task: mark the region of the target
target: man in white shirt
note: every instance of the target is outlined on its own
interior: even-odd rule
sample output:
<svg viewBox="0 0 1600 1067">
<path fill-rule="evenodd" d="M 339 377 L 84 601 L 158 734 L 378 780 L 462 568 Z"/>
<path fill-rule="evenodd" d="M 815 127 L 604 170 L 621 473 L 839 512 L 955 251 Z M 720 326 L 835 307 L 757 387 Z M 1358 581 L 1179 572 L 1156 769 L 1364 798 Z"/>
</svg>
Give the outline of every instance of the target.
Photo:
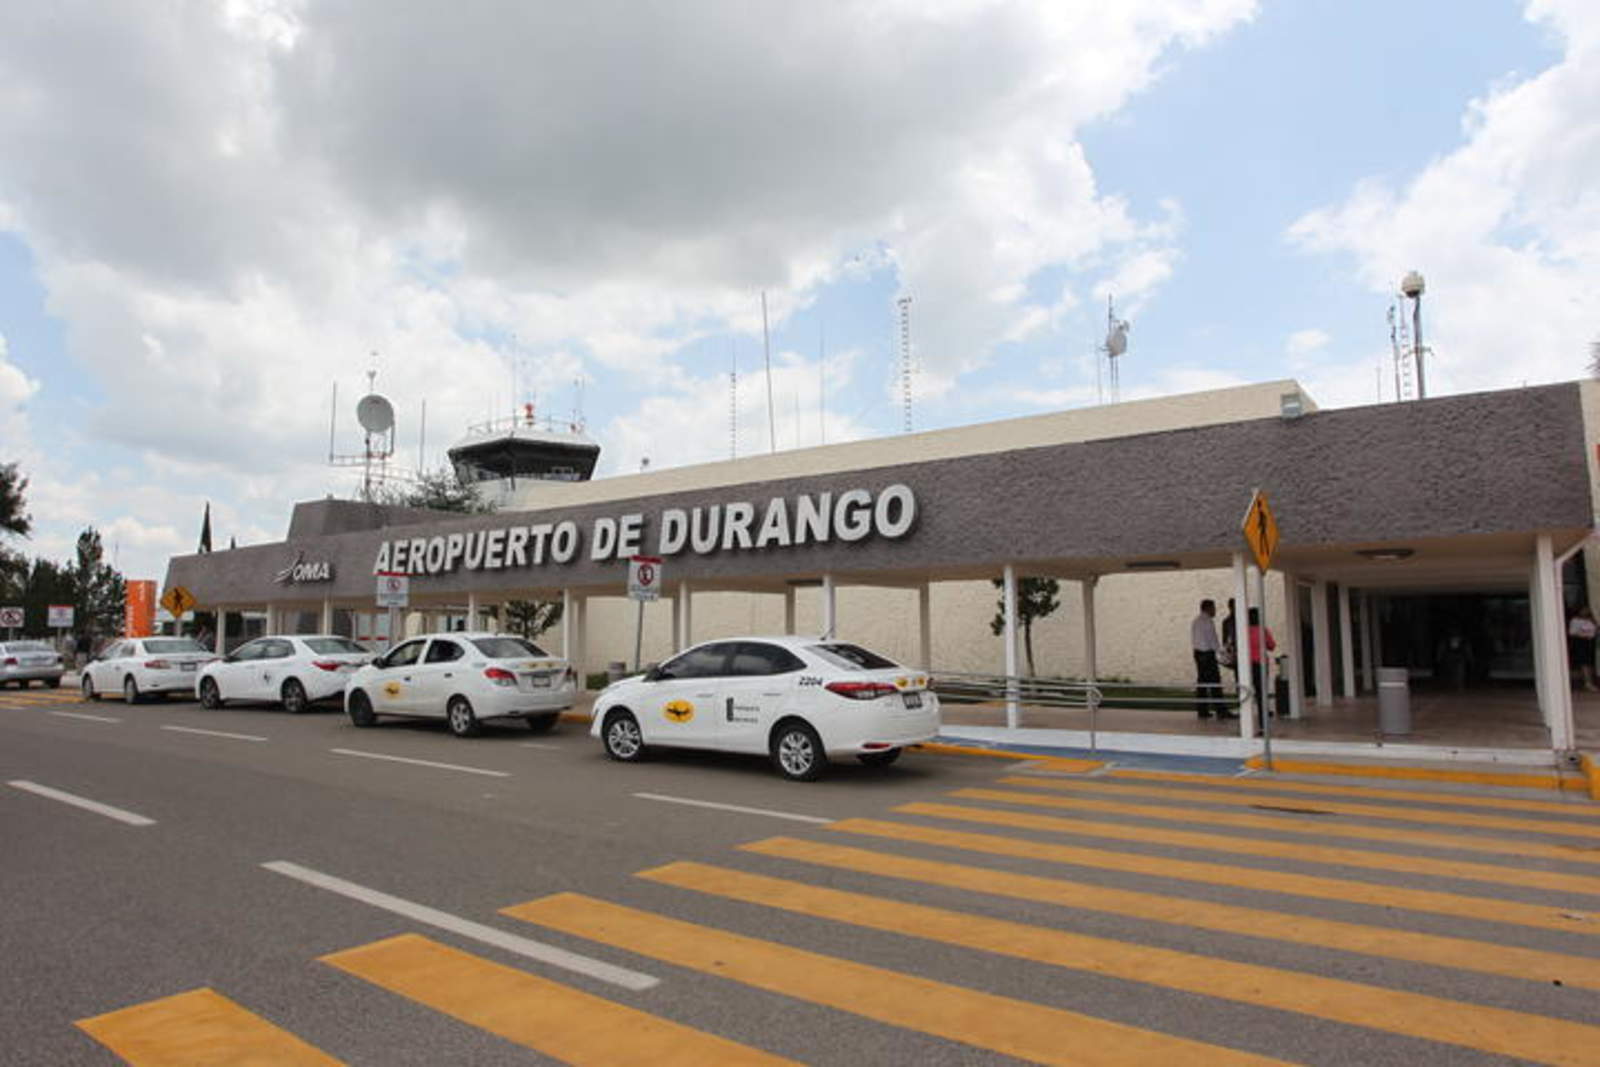
<svg viewBox="0 0 1600 1067">
<path fill-rule="evenodd" d="M 1235 717 L 1227 709 L 1222 697 L 1221 678 L 1218 662 L 1219 641 L 1214 622 L 1216 608 L 1214 600 L 1205 599 L 1200 602 L 1199 613 L 1191 623 L 1191 645 L 1196 668 L 1196 687 L 1195 696 L 1197 716 L 1202 719 L 1211 718 L 1213 714 L 1220 719 Z"/>
</svg>

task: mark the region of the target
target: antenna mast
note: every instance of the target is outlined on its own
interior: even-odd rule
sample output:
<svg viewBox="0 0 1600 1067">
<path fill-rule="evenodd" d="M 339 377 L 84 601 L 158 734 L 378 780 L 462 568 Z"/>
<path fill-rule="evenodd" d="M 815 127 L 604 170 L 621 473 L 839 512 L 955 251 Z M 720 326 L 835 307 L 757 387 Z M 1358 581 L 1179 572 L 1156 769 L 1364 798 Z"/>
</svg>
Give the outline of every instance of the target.
<svg viewBox="0 0 1600 1067">
<path fill-rule="evenodd" d="M 899 321 L 900 372 L 903 410 L 903 432 L 910 433 L 913 428 L 912 348 L 910 326 L 910 307 L 913 299 L 907 294 L 898 299 Z"/>
<path fill-rule="evenodd" d="M 1109 391 L 1112 403 L 1120 403 L 1120 382 L 1119 359 L 1127 350 L 1127 335 L 1130 329 L 1130 322 L 1116 318 L 1114 307 L 1114 296 L 1108 295 L 1107 326 L 1106 336 L 1102 350 L 1106 354 Z"/>
</svg>

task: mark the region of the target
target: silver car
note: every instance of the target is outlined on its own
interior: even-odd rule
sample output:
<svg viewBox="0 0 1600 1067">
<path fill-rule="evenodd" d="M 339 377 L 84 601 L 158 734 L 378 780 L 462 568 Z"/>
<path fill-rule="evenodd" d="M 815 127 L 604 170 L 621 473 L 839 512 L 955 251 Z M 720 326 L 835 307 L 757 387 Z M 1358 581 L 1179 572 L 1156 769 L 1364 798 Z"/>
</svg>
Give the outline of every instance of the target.
<svg viewBox="0 0 1600 1067">
<path fill-rule="evenodd" d="M 27 688 L 32 681 L 39 681 L 51 688 L 59 688 L 64 671 L 63 663 L 59 654 L 48 644 L 42 641 L 22 640 L 0 643 L 0 685 L 14 683 L 20 688 Z"/>
</svg>

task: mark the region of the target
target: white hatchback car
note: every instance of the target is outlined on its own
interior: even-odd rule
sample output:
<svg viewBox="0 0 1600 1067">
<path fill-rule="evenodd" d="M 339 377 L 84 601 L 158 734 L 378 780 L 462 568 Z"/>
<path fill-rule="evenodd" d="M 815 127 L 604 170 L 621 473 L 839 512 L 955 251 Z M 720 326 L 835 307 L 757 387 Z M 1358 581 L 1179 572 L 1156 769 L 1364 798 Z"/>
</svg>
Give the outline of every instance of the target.
<svg viewBox="0 0 1600 1067">
<path fill-rule="evenodd" d="M 777 772 L 792 780 L 813 780 L 825 770 L 830 757 L 853 756 L 870 766 L 894 763 L 905 746 L 933 740 L 940 728 L 939 703 L 926 673 L 911 670 L 856 645 L 838 641 L 786 636 L 716 640 L 695 646 L 646 673 L 617 682 L 596 696 L 590 734 L 601 740 L 609 757 L 626 762 L 641 759 L 648 746 L 681 747 L 768 754 Z"/>
<path fill-rule="evenodd" d="M 482 632 L 449 632 L 416 637 L 403 642 L 351 675 L 345 691 L 345 709 L 353 725 L 372 726 L 380 715 L 445 719 L 452 733 L 462 737 L 478 734 L 480 722 L 497 719 L 524 719 L 533 731 L 543 732 L 555 727 L 561 712 L 572 706 L 576 696 L 576 675 L 566 660 L 551 656 L 523 637 Z"/>
<path fill-rule="evenodd" d="M 351 675 L 374 656 L 351 638 L 334 635 L 269 635 L 250 641 L 222 659 L 206 665 L 200 672 L 196 689 L 202 705 L 209 709 L 221 708 L 229 699 L 280 703 L 290 713 L 301 714 L 315 702 L 341 696 Z"/>
<path fill-rule="evenodd" d="M 200 667 L 217 657 L 194 639 L 185 637 L 147 637 L 143 638 L 115 640 L 109 643 L 84 668 L 81 674 L 81 688 L 86 699 L 97 700 L 104 694 L 120 692 L 128 703 L 136 703 L 147 695 L 163 695 L 176 692 L 192 696 Z"/>
</svg>

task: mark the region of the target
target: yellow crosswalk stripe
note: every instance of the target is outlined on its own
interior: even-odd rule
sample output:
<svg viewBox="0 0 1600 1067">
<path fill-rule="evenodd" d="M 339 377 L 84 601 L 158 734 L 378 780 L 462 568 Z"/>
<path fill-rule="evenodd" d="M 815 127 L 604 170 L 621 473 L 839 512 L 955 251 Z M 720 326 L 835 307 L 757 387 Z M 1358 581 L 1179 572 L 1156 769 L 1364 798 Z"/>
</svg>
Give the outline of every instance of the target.
<svg viewBox="0 0 1600 1067">
<path fill-rule="evenodd" d="M 576 894 L 564 893 L 504 909 L 507 915 L 663 961 L 863 1017 L 1039 1063 L 1100 1067 L 1180 1062 L 1189 1065 L 1260 1064 L 1280 1062 L 1264 1057 L 1099 1019 L 1068 1011 L 959 987 L 652 914 Z"/>
<path fill-rule="evenodd" d="M 1600 959 L 1286 913 L 1130 890 L 1111 889 L 1071 880 L 1018 874 L 986 868 L 927 860 L 791 838 L 777 837 L 742 845 L 740 849 L 760 855 L 1008 898 L 1311 946 L 1549 984 L 1600 990 Z"/>
<path fill-rule="evenodd" d="M 1082 835 L 1153 843 L 1315 863 L 1462 879 L 1570 893 L 1600 895 L 1600 877 L 1372 851 L 1236 837 L 1230 835 L 1155 828 L 1118 823 L 1063 818 L 1051 829 Z M 1101 811 L 1164 818 L 1167 809 L 1148 809 L 1093 801 L 980 789 L 964 789 L 949 794 L 956 798 L 1048 808 L 1054 810 Z M 1367 839 L 1378 843 L 1388 839 L 1386 829 L 1371 829 Z"/>
<path fill-rule="evenodd" d="M 1513 818 L 1475 812 L 1438 811 L 1411 806 L 1364 804 L 1335 801 L 1318 801 L 1316 809 L 1337 814 L 1377 819 L 1462 827 L 1474 829 L 1496 829 L 1565 836 L 1600 838 L 1600 825 L 1569 820 Z M 1126 795 L 1189 800 L 1218 805 L 1259 805 L 1262 801 L 1258 795 L 1210 789 L 1189 789 L 1143 786 L 1111 780 L 1076 781 L 1065 779 L 1013 778 L 1003 780 L 1009 784 L 1026 784 L 1051 789 L 1072 791 L 1097 790 L 1114 792 Z"/>
<path fill-rule="evenodd" d="M 689 862 L 679 862 L 639 873 L 639 877 L 723 898 L 1044 964 L 1270 1008 L 1546 1064 L 1593 1064 L 1592 1050 L 1600 1047 L 1600 1027 L 1482 1005 L 1186 952 L 1107 939 Z"/>
<path fill-rule="evenodd" d="M 1490 922 L 1500 922 L 1592 936 L 1600 933 L 1600 913 L 1364 882 L 1049 843 L 869 819 L 846 819 L 827 824 L 823 829 L 886 839 L 922 843 L 976 852 L 1277 893 L 1447 915 Z M 904 812 L 1018 828 L 1051 830 L 1059 820 L 1050 817 L 940 805 L 903 805 Z"/>
<path fill-rule="evenodd" d="M 76 1025 L 134 1067 L 324 1067 L 341 1063 L 295 1036 L 265 1020 L 207 987 L 77 1021 Z"/>
<path fill-rule="evenodd" d="M 1600 806 L 1585 797 L 1574 796 L 1566 802 L 1532 800 L 1513 797 L 1475 796 L 1445 791 L 1390 789 L 1375 787 L 1276 780 L 1272 778 L 1251 778 L 1233 777 L 1218 779 L 1213 776 L 1131 769 L 1110 771 L 1101 778 L 1173 783 L 1193 787 L 1240 789 L 1270 793 L 1274 792 L 1344 796 L 1459 807 L 1553 813 L 1593 818 L 1600 817 Z"/>
<path fill-rule="evenodd" d="M 453 948 L 419 935 L 408 934 L 323 956 L 323 962 L 524 1047 L 574 1065 L 646 1063 L 668 1067 L 699 1067 L 707 1063 L 771 1067 L 794 1062 Z"/>
</svg>

